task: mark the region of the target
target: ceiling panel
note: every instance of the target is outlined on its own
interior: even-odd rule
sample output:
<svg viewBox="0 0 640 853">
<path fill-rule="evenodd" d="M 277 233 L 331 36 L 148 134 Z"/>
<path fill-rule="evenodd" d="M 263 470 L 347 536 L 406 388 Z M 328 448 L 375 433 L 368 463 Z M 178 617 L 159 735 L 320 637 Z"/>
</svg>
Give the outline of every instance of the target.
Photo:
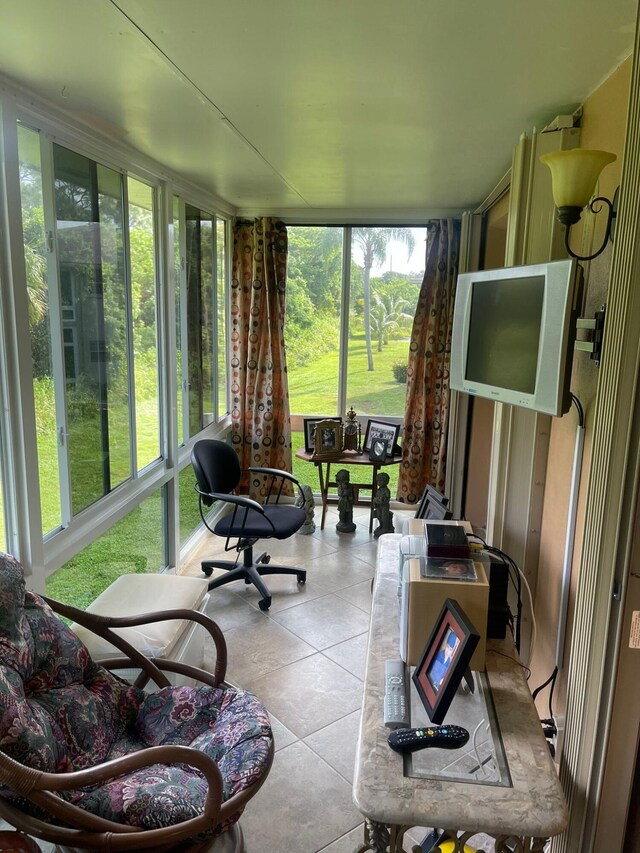
<svg viewBox="0 0 640 853">
<path fill-rule="evenodd" d="M 467 208 L 480 201 L 508 168 L 512 149 L 521 134 L 578 105 L 631 50 L 637 0 L 616 0 L 588 4 L 581 0 L 537 0 L 536 4 L 507 0 L 443 2 L 439 0 L 321 0 L 245 0 L 241 5 L 224 0 L 55 0 L 1 0 L 0 70 L 63 108 L 123 138 L 129 144 L 241 208 L 375 210 Z"/>
</svg>

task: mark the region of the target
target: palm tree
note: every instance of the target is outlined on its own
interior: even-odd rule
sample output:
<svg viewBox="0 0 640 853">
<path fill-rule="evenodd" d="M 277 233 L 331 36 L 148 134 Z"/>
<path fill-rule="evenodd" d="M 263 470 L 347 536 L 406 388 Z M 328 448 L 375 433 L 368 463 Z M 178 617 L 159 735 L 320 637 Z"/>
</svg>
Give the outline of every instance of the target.
<svg viewBox="0 0 640 853">
<path fill-rule="evenodd" d="M 409 305 L 409 301 L 399 298 L 394 300 L 391 295 L 380 295 L 373 293 L 374 305 L 371 309 L 371 331 L 377 338 L 378 343 L 377 351 L 382 352 L 383 343 L 388 339 L 389 333 L 400 327 L 400 320 L 412 320 L 411 314 L 405 312 L 405 308 Z"/>
<path fill-rule="evenodd" d="M 386 250 L 388 243 L 392 240 L 404 243 L 408 248 L 408 258 L 413 250 L 415 243 L 412 232 L 407 228 L 373 228 L 355 227 L 352 233 L 352 238 L 362 250 L 363 256 L 364 309 L 364 324 L 368 363 L 368 371 L 374 371 L 371 337 L 371 308 L 370 273 L 374 262 L 383 263 L 386 257 Z"/>
</svg>

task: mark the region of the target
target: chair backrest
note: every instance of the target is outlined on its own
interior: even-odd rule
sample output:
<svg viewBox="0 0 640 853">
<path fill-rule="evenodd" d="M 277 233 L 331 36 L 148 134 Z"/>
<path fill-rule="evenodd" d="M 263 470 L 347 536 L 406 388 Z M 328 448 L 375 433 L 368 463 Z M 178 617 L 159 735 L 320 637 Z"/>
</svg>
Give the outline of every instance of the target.
<svg viewBox="0 0 640 853">
<path fill-rule="evenodd" d="M 209 494 L 213 492 L 230 494 L 238 485 L 241 475 L 241 469 L 237 453 L 231 446 L 222 441 L 211 439 L 203 439 L 195 443 L 191 456 L 191 460 L 198 486 L 201 492 Z M 210 506 L 214 500 L 209 500 L 203 495 L 202 500 L 205 505 Z"/>
<path fill-rule="evenodd" d="M 86 648 L 38 595 L 25 589 L 22 565 L 10 555 L 0 553 L 0 706 L 3 710 L 0 720 L 0 748 L 6 755 L 32 768 L 52 772 L 75 770 L 104 761 L 113 743 L 122 736 L 127 718 L 136 713 L 144 696 L 143 692 L 119 680 L 92 660 Z"/>
</svg>

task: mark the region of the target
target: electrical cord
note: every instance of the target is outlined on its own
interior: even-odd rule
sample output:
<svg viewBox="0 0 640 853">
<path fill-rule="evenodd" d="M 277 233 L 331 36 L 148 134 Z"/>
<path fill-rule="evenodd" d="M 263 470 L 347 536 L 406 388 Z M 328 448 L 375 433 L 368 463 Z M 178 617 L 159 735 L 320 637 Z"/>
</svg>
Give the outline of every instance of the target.
<svg viewBox="0 0 640 853">
<path fill-rule="evenodd" d="M 531 614 L 532 624 L 532 628 L 529 659 L 526 663 L 530 663 L 532 659 L 536 641 L 537 631 L 532 595 L 528 582 L 524 574 L 519 567 L 511 557 L 500 549 L 489 545 L 478 534 L 472 534 L 471 538 L 478 540 L 483 546 L 486 551 L 498 555 L 507 563 L 509 575 L 516 592 L 517 598 L 516 626 L 514 640 L 516 648 L 520 653 L 521 637 L 522 595 L 522 585 L 524 583 L 528 596 Z"/>
<path fill-rule="evenodd" d="M 576 408 L 578 413 L 578 417 L 579 427 L 585 427 L 585 418 L 584 409 L 578 397 L 572 393 L 570 393 L 571 402 Z"/>
</svg>

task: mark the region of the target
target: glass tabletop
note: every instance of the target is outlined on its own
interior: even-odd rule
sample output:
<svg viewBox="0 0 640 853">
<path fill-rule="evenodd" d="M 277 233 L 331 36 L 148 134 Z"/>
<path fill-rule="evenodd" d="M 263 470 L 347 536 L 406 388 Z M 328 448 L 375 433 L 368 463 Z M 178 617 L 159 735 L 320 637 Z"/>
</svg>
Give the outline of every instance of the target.
<svg viewBox="0 0 640 853">
<path fill-rule="evenodd" d="M 491 693 L 485 672 L 472 672 L 474 691 L 470 691 L 464 682 L 458 690 L 446 715 L 443 725 L 450 724 L 462 726 L 469 731 L 470 739 L 464 747 L 454 750 L 428 748 L 404 755 L 404 776 L 426 778 L 510 787 L 511 781 Z M 431 723 L 410 677 L 410 718 L 412 727 L 428 727 Z M 408 670 L 412 676 L 414 668 Z"/>
</svg>

